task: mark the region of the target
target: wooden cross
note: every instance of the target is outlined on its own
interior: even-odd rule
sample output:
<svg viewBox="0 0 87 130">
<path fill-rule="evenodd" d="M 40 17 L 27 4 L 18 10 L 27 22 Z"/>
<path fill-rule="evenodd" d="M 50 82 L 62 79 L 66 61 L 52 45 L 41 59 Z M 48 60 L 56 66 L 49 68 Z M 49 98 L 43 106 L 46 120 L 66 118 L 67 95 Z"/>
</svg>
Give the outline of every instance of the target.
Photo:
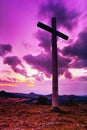
<svg viewBox="0 0 87 130">
<path fill-rule="evenodd" d="M 50 27 L 40 22 L 38 22 L 37 26 L 51 33 L 52 33 L 52 108 L 56 110 L 58 107 L 58 63 L 57 48 L 57 36 L 58 36 L 66 40 L 68 40 L 68 36 L 56 30 L 56 19 L 54 16 L 52 19 L 52 27 Z"/>
</svg>

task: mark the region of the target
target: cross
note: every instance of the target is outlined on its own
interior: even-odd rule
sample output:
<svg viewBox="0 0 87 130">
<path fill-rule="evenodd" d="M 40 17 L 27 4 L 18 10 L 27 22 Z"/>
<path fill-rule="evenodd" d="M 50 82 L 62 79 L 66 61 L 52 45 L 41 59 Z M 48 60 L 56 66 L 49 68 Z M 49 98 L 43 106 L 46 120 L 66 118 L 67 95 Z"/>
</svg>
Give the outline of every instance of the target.
<svg viewBox="0 0 87 130">
<path fill-rule="evenodd" d="M 58 108 L 58 63 L 57 48 L 57 36 L 58 36 L 66 40 L 68 40 L 68 36 L 56 30 L 56 18 L 54 17 L 52 17 L 52 27 L 50 27 L 40 22 L 37 23 L 37 26 L 51 33 L 52 33 L 52 109 L 57 110 Z"/>
</svg>

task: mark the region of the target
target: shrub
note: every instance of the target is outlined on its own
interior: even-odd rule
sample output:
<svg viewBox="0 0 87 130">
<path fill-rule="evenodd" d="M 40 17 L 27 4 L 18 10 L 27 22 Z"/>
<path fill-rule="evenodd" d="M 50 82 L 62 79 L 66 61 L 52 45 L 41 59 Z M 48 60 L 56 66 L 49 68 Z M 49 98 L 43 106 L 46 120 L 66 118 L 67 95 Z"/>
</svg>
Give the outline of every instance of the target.
<svg viewBox="0 0 87 130">
<path fill-rule="evenodd" d="M 66 105 L 69 106 L 78 106 L 78 102 L 72 97 L 69 97 L 66 102 Z"/>
<path fill-rule="evenodd" d="M 43 105 L 47 105 L 48 103 L 48 98 L 45 96 L 39 96 L 37 99 L 37 104 Z"/>
</svg>

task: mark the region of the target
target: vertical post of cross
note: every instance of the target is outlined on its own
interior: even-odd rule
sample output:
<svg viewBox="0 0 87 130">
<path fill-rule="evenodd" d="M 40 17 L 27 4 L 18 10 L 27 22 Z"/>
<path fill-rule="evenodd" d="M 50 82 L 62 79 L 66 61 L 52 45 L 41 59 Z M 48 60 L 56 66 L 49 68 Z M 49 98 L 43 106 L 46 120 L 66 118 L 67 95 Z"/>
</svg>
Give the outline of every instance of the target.
<svg viewBox="0 0 87 130">
<path fill-rule="evenodd" d="M 57 42 L 56 27 L 56 19 L 54 16 L 52 19 L 52 30 L 53 28 L 52 37 L 52 108 L 54 109 L 58 109 L 58 62 L 57 47 Z"/>
</svg>

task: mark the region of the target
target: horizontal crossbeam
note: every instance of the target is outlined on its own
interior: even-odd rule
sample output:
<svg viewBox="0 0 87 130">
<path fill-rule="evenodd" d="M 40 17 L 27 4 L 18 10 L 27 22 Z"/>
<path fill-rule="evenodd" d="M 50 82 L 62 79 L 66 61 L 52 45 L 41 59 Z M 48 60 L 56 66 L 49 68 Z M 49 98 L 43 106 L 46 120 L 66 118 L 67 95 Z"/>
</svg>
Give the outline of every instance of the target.
<svg viewBox="0 0 87 130">
<path fill-rule="evenodd" d="M 38 21 L 37 26 L 49 32 L 53 33 L 54 30 L 50 27 L 40 22 L 39 23 Z M 66 40 L 68 40 L 68 36 L 58 31 L 56 31 L 56 35 Z"/>
</svg>

